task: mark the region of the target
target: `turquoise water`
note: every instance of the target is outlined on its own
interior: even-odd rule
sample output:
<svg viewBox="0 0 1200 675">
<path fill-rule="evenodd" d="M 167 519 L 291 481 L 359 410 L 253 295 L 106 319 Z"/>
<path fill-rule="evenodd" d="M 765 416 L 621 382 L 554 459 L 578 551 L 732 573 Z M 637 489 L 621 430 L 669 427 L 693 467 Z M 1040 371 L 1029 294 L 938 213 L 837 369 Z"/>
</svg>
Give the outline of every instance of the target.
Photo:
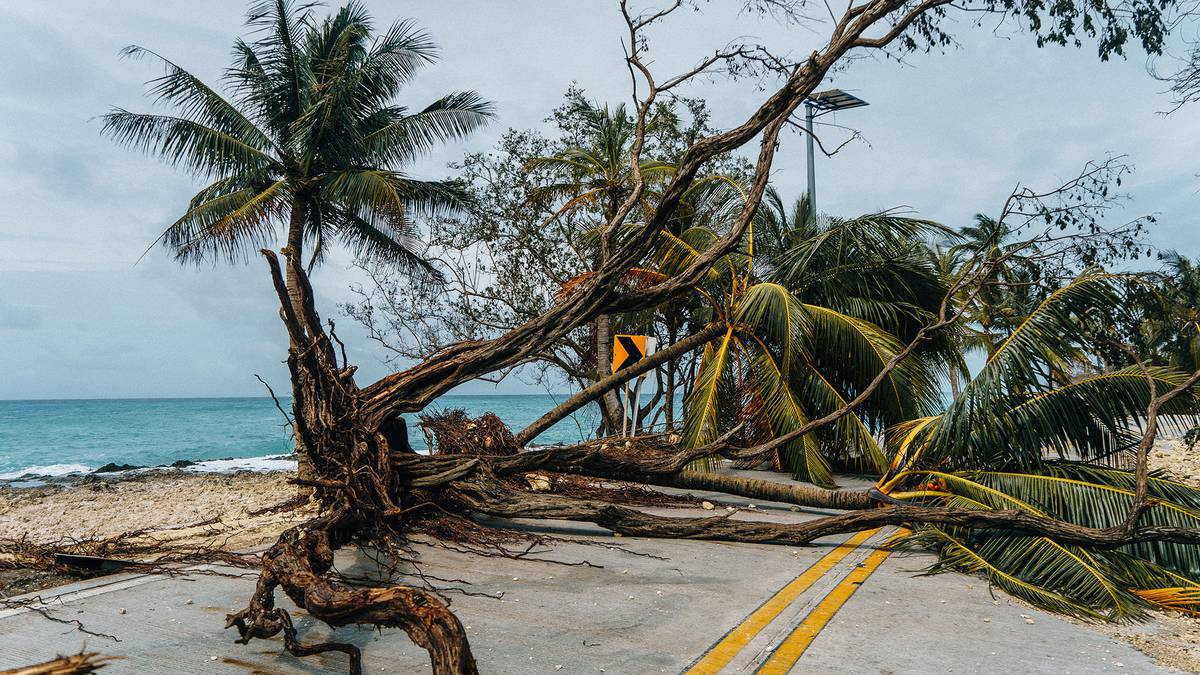
<svg viewBox="0 0 1200 675">
<path fill-rule="evenodd" d="M 266 468 L 274 466 L 269 458 L 292 453 L 290 431 L 270 398 L 206 398 L 202 399 L 119 399 L 0 401 L 0 480 L 28 474 L 49 476 L 91 471 L 108 463 L 155 467 L 182 460 L 204 462 L 212 470 L 231 468 Z M 509 395 L 463 396 L 450 395 L 440 398 L 432 409 L 462 408 L 472 417 L 494 411 L 515 433 L 550 409 L 563 398 L 546 395 Z M 575 443 L 597 427 L 598 413 L 585 409 L 540 435 L 537 444 Z M 411 414 L 408 418 L 411 445 L 418 451 L 427 445 Z M 237 462 L 210 461 L 228 459 L 242 460 Z"/>
</svg>

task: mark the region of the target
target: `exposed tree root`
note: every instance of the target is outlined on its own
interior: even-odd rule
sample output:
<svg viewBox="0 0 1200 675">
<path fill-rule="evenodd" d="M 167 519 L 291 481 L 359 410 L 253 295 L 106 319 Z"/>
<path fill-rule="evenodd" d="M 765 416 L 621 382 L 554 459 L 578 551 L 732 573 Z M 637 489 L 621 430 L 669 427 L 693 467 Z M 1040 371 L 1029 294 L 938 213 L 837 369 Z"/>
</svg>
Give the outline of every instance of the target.
<svg viewBox="0 0 1200 675">
<path fill-rule="evenodd" d="M 48 621 L 68 626 L 79 632 L 89 636 L 101 638 L 117 642 L 122 642 L 119 638 L 113 635 L 90 630 L 79 619 L 65 619 L 52 613 L 49 608 L 50 604 L 40 596 L 34 596 L 21 599 L 0 599 L 0 608 L 7 609 L 16 609 L 34 612 L 38 614 Z"/>
<path fill-rule="evenodd" d="M 104 656 L 97 652 L 82 652 L 78 654 L 67 656 L 59 656 L 52 660 L 38 664 L 0 671 L 0 675 L 83 675 L 94 672 L 102 668 L 110 662 L 121 657 Z"/>
<path fill-rule="evenodd" d="M 420 425 L 433 439 L 432 454 L 481 455 L 513 455 L 519 450 L 514 436 L 498 416 L 489 412 L 474 420 L 470 419 L 462 409 L 453 409 L 434 414 L 424 414 L 420 416 Z"/>
<path fill-rule="evenodd" d="M 444 602 L 423 589 L 400 585 L 383 588 L 356 588 L 331 581 L 325 576 L 332 567 L 334 550 L 338 535 L 355 524 L 344 516 L 337 515 L 315 520 L 288 530 L 263 557 L 263 568 L 257 588 L 248 608 L 227 617 L 226 626 L 238 628 L 241 644 L 255 638 L 269 638 L 283 631 L 286 649 L 298 657 L 330 651 L 344 652 L 350 657 L 350 673 L 361 674 L 361 656 L 358 647 L 344 643 L 300 644 L 287 611 L 274 607 L 274 591 L 280 587 L 298 607 L 333 627 L 355 624 L 369 624 L 403 629 L 415 643 L 429 652 L 435 674 L 476 673 L 475 665 L 461 624 Z"/>
<path fill-rule="evenodd" d="M 111 569 L 86 570 L 71 564 L 68 555 L 110 560 L 116 565 L 143 573 L 168 574 L 178 573 L 181 566 L 205 563 L 218 563 L 232 567 L 250 568 L 258 565 L 258 556 L 231 552 L 219 546 L 180 545 L 154 538 L 152 530 L 138 530 L 100 539 L 71 540 L 45 543 L 34 542 L 27 539 L 0 539 L 0 568 L 44 570 L 70 573 L 85 577 L 115 571 Z"/>
</svg>

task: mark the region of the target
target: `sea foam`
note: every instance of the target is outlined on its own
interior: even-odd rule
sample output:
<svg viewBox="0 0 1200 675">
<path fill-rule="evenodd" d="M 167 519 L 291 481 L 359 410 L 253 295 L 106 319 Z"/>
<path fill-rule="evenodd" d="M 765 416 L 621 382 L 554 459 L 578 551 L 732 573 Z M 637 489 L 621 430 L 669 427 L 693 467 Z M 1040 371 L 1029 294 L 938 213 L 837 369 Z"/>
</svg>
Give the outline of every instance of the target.
<svg viewBox="0 0 1200 675">
<path fill-rule="evenodd" d="M 50 464 L 52 465 L 31 466 L 15 471 L 0 474 L 0 480 L 11 480 L 27 476 L 44 477 L 54 477 L 80 473 L 90 473 L 93 468 L 80 464 Z"/>
</svg>

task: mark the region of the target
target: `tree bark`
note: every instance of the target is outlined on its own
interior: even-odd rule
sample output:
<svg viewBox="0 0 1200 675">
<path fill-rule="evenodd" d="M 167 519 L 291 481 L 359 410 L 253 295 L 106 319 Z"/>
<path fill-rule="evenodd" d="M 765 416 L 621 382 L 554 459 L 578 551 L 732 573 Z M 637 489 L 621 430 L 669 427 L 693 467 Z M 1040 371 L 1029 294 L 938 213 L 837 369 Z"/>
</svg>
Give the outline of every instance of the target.
<svg viewBox="0 0 1200 675">
<path fill-rule="evenodd" d="M 331 582 L 323 577 L 333 566 L 333 551 L 338 546 L 337 533 L 355 525 L 336 515 L 296 527 L 283 534 L 278 541 L 263 557 L 263 570 L 249 608 L 226 617 L 226 627 L 237 627 L 243 644 L 254 638 L 262 639 L 284 632 L 285 647 L 294 655 L 303 656 L 330 651 L 345 652 L 350 658 L 349 672 L 353 675 L 362 673 L 359 647 L 345 643 L 300 644 L 288 612 L 274 607 L 273 592 L 280 587 L 296 605 L 332 627 L 360 624 L 403 628 L 414 643 L 428 651 L 435 675 L 475 674 L 477 670 L 462 625 L 445 603 L 429 592 L 409 586 L 400 585 L 383 588 L 354 588 Z"/>
<path fill-rule="evenodd" d="M 1130 532 L 1123 527 L 1091 528 L 1015 510 L 993 511 L 926 506 L 888 505 L 873 509 L 853 511 L 795 524 L 781 524 L 733 519 L 727 515 L 693 518 L 659 516 L 607 503 L 514 491 L 483 475 L 454 483 L 454 492 L 475 511 L 505 518 L 559 519 L 591 522 L 623 535 L 657 538 L 679 538 L 752 543 L 803 545 L 824 537 L 892 525 L 923 523 L 983 529 L 994 529 L 1052 538 L 1061 543 L 1085 545 L 1111 549 L 1136 543 L 1159 541 L 1200 544 L 1200 529 L 1165 526 L 1146 527 Z"/>
<path fill-rule="evenodd" d="M 606 380 L 605 373 L 611 373 L 612 361 L 612 345 L 611 316 L 603 313 L 594 320 L 594 330 L 596 342 L 596 360 L 595 383 Z M 602 417 L 608 434 L 619 432 L 623 411 L 620 400 L 614 390 L 606 389 L 599 398 L 603 413 Z"/>
<path fill-rule="evenodd" d="M 296 483 L 312 487 L 321 515 L 284 533 L 273 547 L 264 554 L 258 586 L 246 609 L 227 617 L 227 627 L 237 627 L 242 643 L 283 633 L 285 649 L 298 657 L 336 650 L 348 654 L 351 673 L 361 673 L 360 649 L 347 643 L 302 644 L 287 612 L 274 606 L 274 591 L 283 590 L 297 605 L 332 626 L 362 623 L 403 628 L 414 642 L 428 651 L 436 674 L 475 673 L 475 665 L 462 626 L 442 601 L 426 591 L 406 586 L 379 588 L 349 588 L 325 577 L 332 568 L 334 550 L 351 542 L 384 548 L 412 502 L 414 487 L 394 475 L 388 460 L 394 417 L 372 426 L 365 421 L 351 367 L 339 367 L 332 341 L 323 329 L 315 309 L 312 291 L 296 250 L 284 248 L 290 286 L 274 253 L 264 249 L 290 345 L 287 362 L 293 386 L 294 429 L 299 443 L 311 453 L 313 478 L 297 478 Z M 411 454 L 405 443 L 395 451 Z"/>
<path fill-rule="evenodd" d="M 293 205 L 287 232 L 287 250 L 291 251 L 298 261 L 303 259 L 303 233 L 306 222 L 305 205 L 299 201 Z M 285 270 L 288 299 L 296 316 L 302 315 L 304 299 L 300 286 L 301 282 L 297 274 L 298 266 L 286 265 Z M 297 460 L 297 477 L 307 480 L 314 479 L 316 475 L 309 449 L 305 446 L 302 436 L 294 432 L 295 453 Z M 301 486 L 300 491 L 305 494 L 312 491 Z M 296 347 L 295 341 L 289 341 L 292 348 Z M 297 399 L 293 391 L 293 406 Z M 293 410 L 294 417 L 298 414 Z"/>
<path fill-rule="evenodd" d="M 551 448 L 502 457 L 470 458 L 451 456 L 428 458 L 394 451 L 390 458 L 396 473 L 409 476 L 409 480 L 426 485 L 436 482 L 435 476 L 460 478 L 485 469 L 498 477 L 533 471 L 548 471 L 677 488 L 710 490 L 749 498 L 823 509 L 855 510 L 872 508 L 879 503 L 865 491 L 833 490 L 814 486 L 785 484 L 775 481 L 708 472 L 689 471 L 684 468 L 697 457 L 715 453 L 725 447 L 723 440 L 701 449 L 656 456 L 627 456 L 605 443 L 591 443 L 573 446 Z"/>
</svg>

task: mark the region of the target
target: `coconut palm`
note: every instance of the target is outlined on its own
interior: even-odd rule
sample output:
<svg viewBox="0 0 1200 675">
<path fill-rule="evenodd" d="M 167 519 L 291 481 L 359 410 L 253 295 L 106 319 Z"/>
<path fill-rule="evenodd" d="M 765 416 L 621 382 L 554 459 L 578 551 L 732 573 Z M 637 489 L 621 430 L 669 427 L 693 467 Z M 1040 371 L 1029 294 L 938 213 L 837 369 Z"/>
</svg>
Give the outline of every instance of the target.
<svg viewBox="0 0 1200 675">
<path fill-rule="evenodd" d="M 547 169 L 558 173 L 559 179 L 541 187 L 530 197 L 534 200 L 555 200 L 561 202 L 550 220 L 570 215 L 583 215 L 582 220 L 593 236 L 592 265 L 597 270 L 610 255 L 613 238 L 621 228 L 608 229 L 607 225 L 615 219 L 622 204 L 633 191 L 636 177 L 631 162 L 632 146 L 637 134 L 637 124 L 623 104 L 614 107 L 595 105 L 577 96 L 570 111 L 572 117 L 580 120 L 579 143 L 553 155 L 531 159 L 527 165 L 529 170 Z M 593 323 L 595 346 L 595 379 L 599 379 L 611 360 L 612 336 L 612 316 L 602 313 Z M 643 180 L 654 181 L 670 174 L 674 169 L 670 163 L 656 159 L 644 159 L 637 167 Z M 606 426 L 611 430 L 619 427 L 620 405 L 615 393 L 609 392 L 601 399 Z M 649 132 L 659 125 L 677 123 L 677 119 L 664 109 L 647 122 Z M 637 217 L 651 209 L 651 192 L 645 191 L 639 208 L 632 216 Z"/>
<path fill-rule="evenodd" d="M 269 0 L 250 6 L 248 25 L 257 39 L 234 42 L 235 60 L 224 75 L 224 94 L 170 60 L 140 46 L 125 48 L 126 56 L 152 59 L 164 66 L 164 74 L 149 83 L 154 102 L 171 108 L 170 114 L 135 113 L 117 107 L 103 117 L 103 132 L 118 142 L 152 154 L 208 182 L 159 238 L 183 262 L 211 258 L 244 259 L 275 240 L 281 230 L 297 262 L 307 253 L 310 271 L 333 241 L 345 244 L 359 257 L 388 261 L 420 276 L 437 276 L 434 268 L 415 251 L 416 216 L 460 207 L 464 193 L 456 183 L 412 179 L 401 169 L 438 144 L 463 137 L 492 117 L 492 106 L 471 91 L 448 94 L 414 113 L 394 101 L 405 85 L 436 56 L 435 44 L 409 21 L 396 22 L 379 34 L 373 34 L 373 21 L 362 5 L 353 1 L 322 21 L 312 14 L 313 5 L 283 0 Z M 287 265 L 287 284 L 292 304 L 299 309 L 303 295 L 293 265 Z M 307 453 L 297 440 L 301 474 L 308 474 Z"/>
<path fill-rule="evenodd" d="M 330 242 L 344 243 L 358 256 L 389 260 L 414 272 L 433 271 L 414 249 L 415 217 L 460 206 L 464 192 L 452 182 L 416 180 L 402 172 L 403 167 L 443 142 L 464 137 L 492 117 L 492 106 L 470 91 L 449 94 L 414 112 L 394 101 L 422 66 L 432 63 L 438 51 L 428 36 L 409 21 L 399 21 L 375 35 L 372 19 L 360 3 L 351 2 L 326 19 L 317 20 L 310 4 L 273 0 L 252 5 L 247 23 L 256 39 L 234 43 L 235 62 L 225 71 L 223 93 L 156 52 L 134 45 L 123 50 L 127 56 L 151 58 L 164 66 L 165 73 L 149 83 L 153 100 L 172 109 L 169 114 L 134 113 L 117 107 L 103 117 L 103 132 L 117 141 L 157 156 L 208 182 L 159 238 L 182 262 L 217 257 L 238 260 L 275 240 L 280 230 L 296 258 L 307 252 L 309 267 L 320 261 Z"/>
<path fill-rule="evenodd" d="M 934 263 L 930 242 L 938 238 L 953 239 L 955 233 L 937 223 L 886 212 L 850 219 L 822 216 L 812 217 L 803 198 L 796 201 L 792 210 L 795 215 L 788 225 L 780 245 L 766 247 L 767 256 L 756 255 L 757 269 L 768 268 L 767 278 L 781 283 L 810 302 L 835 308 L 842 312 L 876 324 L 905 341 L 909 341 L 931 316 L 936 315 L 948 289 L 948 279 Z M 941 352 L 942 357 L 954 356 L 944 348 L 944 334 L 936 341 L 923 346 L 922 353 Z M 756 234 L 756 246 L 761 237 Z"/>
<path fill-rule="evenodd" d="M 1200 267 L 1190 259 L 1174 251 L 1165 251 L 1159 257 L 1166 264 L 1160 279 L 1162 283 L 1157 285 L 1153 306 L 1149 307 L 1142 318 L 1142 328 L 1156 357 L 1166 364 L 1185 370 L 1194 370 L 1200 366 Z"/>
<path fill-rule="evenodd" d="M 737 423 L 746 423 L 755 435 L 764 439 L 790 433 L 813 418 L 839 408 L 865 386 L 904 345 L 872 318 L 900 326 L 903 316 L 915 316 L 923 310 L 895 296 L 888 298 L 847 281 L 852 277 L 888 276 L 897 271 L 879 259 L 896 251 L 888 246 L 940 228 L 931 223 L 883 213 L 801 229 L 773 221 L 749 234 L 745 247 L 720 259 L 695 290 L 709 304 L 711 321 L 725 326 L 725 335 L 705 347 L 693 387 L 685 402 L 684 443 L 694 447 L 706 444 Z M 887 425 L 929 414 L 941 408 L 934 361 L 915 358 L 902 363 L 865 405 L 829 429 L 793 440 L 779 448 L 779 461 L 799 478 L 823 485 L 833 485 L 831 462 L 868 472 L 883 472 L 888 460 L 876 436 Z M 654 264 L 664 278 L 680 270 L 718 239 L 729 221 L 720 219 L 694 225 L 678 233 L 664 232 Z M 758 240 L 765 233 L 768 253 L 779 259 L 758 264 Z M 767 270 L 775 277 L 763 280 L 754 271 Z M 850 246 L 853 237 L 875 245 Z M 806 282 L 792 287 L 786 284 L 803 278 Z M 808 277 L 798 271 L 807 266 L 812 270 Z M 915 290 L 912 283 L 897 295 Z M 715 213 L 737 213 L 721 207 Z"/>
<path fill-rule="evenodd" d="M 1014 233 L 1009 226 L 984 214 L 975 214 L 974 224 L 960 228 L 957 237 L 948 250 L 948 255 L 963 261 L 973 263 L 976 268 L 990 269 L 989 275 L 976 278 L 971 287 L 963 290 L 972 298 L 967 308 L 966 319 L 971 328 L 963 334 L 964 347 L 981 350 L 989 356 L 993 353 L 1002 335 L 1012 330 L 1032 307 L 1031 272 L 1005 257 L 1015 244 L 1011 241 Z"/>
<path fill-rule="evenodd" d="M 978 332 L 968 324 L 960 323 L 955 325 L 954 330 L 946 332 L 943 337 L 947 354 L 952 355 L 948 360 L 948 379 L 951 401 L 959 396 L 962 389 L 962 383 L 971 377 L 965 361 L 965 356 L 973 347 L 978 345 Z M 964 273 L 964 257 L 961 251 L 938 242 L 928 249 L 930 260 L 938 275 L 949 288 L 958 289 L 949 299 L 948 308 L 952 311 L 960 311 L 964 303 L 968 300 L 969 288 L 960 282 Z"/>
<path fill-rule="evenodd" d="M 990 358 L 944 413 L 908 422 L 893 431 L 894 468 L 876 486 L 894 499 L 975 509 L 1018 509 L 1089 527 L 1122 526 L 1135 498 L 1135 476 L 1130 472 L 1100 465 L 1133 451 L 1151 394 L 1148 376 L 1162 393 L 1187 379 L 1187 373 L 1164 366 L 1132 367 L 1086 376 L 1064 384 L 1051 373 L 1080 356 L 1090 335 L 1077 315 L 1090 306 L 1119 307 L 1124 303 L 1117 277 L 1091 270 L 1052 293 L 998 343 Z M 1051 538 L 927 525 L 918 529 L 908 544 L 933 549 L 941 558 L 932 570 L 955 569 L 982 574 L 996 585 L 1045 609 L 1092 619 L 1135 619 L 1151 604 L 1194 612 L 1200 609 L 1200 549 L 1173 543 L 1139 544 L 1108 550 L 1061 544 Z M 1145 525 L 1200 526 L 1200 489 L 1155 476 L 1150 481 L 1151 506 L 1141 517 Z M 1200 417 L 1200 398 L 1196 392 L 1175 399 L 1162 411 L 1161 423 L 1178 432 Z"/>
</svg>

